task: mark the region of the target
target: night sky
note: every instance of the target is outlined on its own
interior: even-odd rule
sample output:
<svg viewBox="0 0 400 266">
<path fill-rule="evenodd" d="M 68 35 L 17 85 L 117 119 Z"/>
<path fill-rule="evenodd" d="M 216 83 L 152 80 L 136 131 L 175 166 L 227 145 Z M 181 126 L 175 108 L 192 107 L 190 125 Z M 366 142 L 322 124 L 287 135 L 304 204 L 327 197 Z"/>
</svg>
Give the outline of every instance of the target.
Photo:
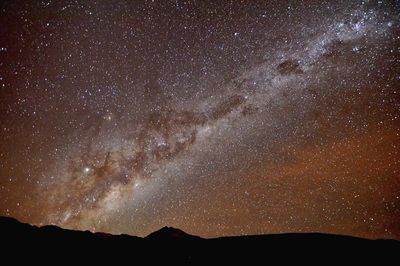
<svg viewBox="0 0 400 266">
<path fill-rule="evenodd" d="M 400 238 L 400 1 L 238 1 L 157 1 L 77 1 L 35 1 L 1 0 L 0 9 L 0 215 L 11 216 L 36 225 L 53 224 L 67 228 L 143 236 L 166 225 L 205 237 L 292 232 L 323 232 L 375 238 Z"/>
</svg>

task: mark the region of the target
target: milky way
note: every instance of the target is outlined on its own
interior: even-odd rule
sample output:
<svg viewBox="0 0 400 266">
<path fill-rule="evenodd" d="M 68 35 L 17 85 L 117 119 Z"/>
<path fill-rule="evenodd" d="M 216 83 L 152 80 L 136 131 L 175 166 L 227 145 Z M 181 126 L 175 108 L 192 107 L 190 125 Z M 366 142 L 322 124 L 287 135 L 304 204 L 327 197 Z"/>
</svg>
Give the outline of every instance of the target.
<svg viewBox="0 0 400 266">
<path fill-rule="evenodd" d="M 1 1 L 0 54 L 0 125 L 0 215 L 12 216 L 36 225 L 53 224 L 68 228 L 143 236 L 165 225 L 173 226 L 204 237 L 291 232 L 325 232 L 375 238 L 400 238 L 400 122 L 400 64 L 399 3 L 395 1 L 276 1 L 83 1 Z"/>
</svg>

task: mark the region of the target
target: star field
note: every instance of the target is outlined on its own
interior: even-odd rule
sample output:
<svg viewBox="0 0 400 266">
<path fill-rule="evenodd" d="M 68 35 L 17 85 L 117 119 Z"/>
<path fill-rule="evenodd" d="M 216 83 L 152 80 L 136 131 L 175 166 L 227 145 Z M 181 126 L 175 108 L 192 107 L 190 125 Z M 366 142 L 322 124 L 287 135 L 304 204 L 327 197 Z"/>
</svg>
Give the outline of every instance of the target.
<svg viewBox="0 0 400 266">
<path fill-rule="evenodd" d="M 0 10 L 0 215 L 11 216 L 36 225 L 53 224 L 67 228 L 144 236 L 166 225 L 180 228 L 189 233 L 207 237 L 231 235 L 295 232 L 323 232 L 375 238 L 400 238 L 400 96 L 400 66 L 399 1 L 125 1 L 47 1 L 1 1 Z"/>
</svg>

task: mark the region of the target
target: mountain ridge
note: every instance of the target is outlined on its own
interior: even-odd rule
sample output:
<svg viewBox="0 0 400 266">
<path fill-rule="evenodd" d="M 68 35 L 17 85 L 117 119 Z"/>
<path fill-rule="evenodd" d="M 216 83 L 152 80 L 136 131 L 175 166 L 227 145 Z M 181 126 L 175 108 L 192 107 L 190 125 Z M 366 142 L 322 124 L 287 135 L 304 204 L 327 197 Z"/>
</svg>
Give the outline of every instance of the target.
<svg viewBox="0 0 400 266">
<path fill-rule="evenodd" d="M 318 262 L 316 254 L 341 263 L 349 258 L 359 261 L 363 259 L 369 260 L 395 259 L 400 251 L 400 241 L 391 239 L 387 240 L 383 239 L 372 240 L 349 236 L 334 235 L 321 233 L 295 233 L 264 235 L 230 236 L 206 239 L 186 233 L 180 229 L 166 226 L 144 237 L 131 236 L 126 234 L 116 235 L 104 233 L 63 229 L 53 225 L 39 227 L 20 222 L 16 219 L 8 217 L 0 217 L 0 242 L 4 246 L 3 250 L 5 254 L 11 253 L 17 250 L 25 254 L 42 254 L 44 250 L 48 253 L 63 257 L 67 254 L 86 259 L 102 262 L 102 258 L 115 256 L 121 259 L 127 254 L 134 252 L 136 260 L 147 262 L 169 262 L 189 264 L 240 262 L 246 263 L 275 258 L 286 261 L 302 259 L 306 262 Z M 290 256 L 279 257 L 282 252 L 290 254 Z M 92 253 L 99 256 L 92 257 Z"/>
<path fill-rule="evenodd" d="M 117 237 L 122 236 L 135 238 L 140 239 L 157 239 L 163 236 L 167 237 L 171 237 L 171 239 L 181 239 L 186 237 L 191 238 L 201 239 L 208 240 L 227 239 L 244 238 L 254 238 L 269 237 L 273 238 L 281 236 L 292 236 L 305 235 L 319 237 L 329 236 L 333 237 L 353 239 L 369 241 L 391 241 L 400 242 L 400 240 L 395 239 L 391 238 L 380 238 L 372 239 L 355 236 L 328 233 L 316 232 L 308 232 L 304 233 L 296 232 L 279 233 L 265 234 L 234 235 L 206 238 L 191 234 L 188 233 L 178 228 L 166 225 L 155 231 L 154 231 L 143 237 L 123 233 L 121 234 L 115 234 L 103 232 L 93 232 L 89 230 L 84 230 L 68 229 L 51 224 L 47 225 L 39 226 L 19 221 L 18 219 L 8 216 L 0 216 L 0 234 L 1 232 L 1 227 L 3 227 L 6 221 L 21 225 L 43 230 L 52 228 L 56 230 L 59 230 L 67 232 L 80 233 L 87 233 L 98 236 L 111 237 Z"/>
</svg>

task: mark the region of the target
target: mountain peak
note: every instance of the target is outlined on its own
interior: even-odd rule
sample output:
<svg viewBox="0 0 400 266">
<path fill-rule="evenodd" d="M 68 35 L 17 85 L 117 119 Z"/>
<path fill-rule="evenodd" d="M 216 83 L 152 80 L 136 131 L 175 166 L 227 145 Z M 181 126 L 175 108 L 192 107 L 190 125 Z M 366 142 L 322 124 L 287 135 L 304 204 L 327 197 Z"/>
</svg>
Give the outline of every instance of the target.
<svg viewBox="0 0 400 266">
<path fill-rule="evenodd" d="M 201 237 L 194 236 L 187 233 L 182 230 L 172 227 L 164 226 L 164 227 L 152 233 L 145 237 L 147 239 L 158 239 L 162 240 L 179 239 L 194 239 L 194 238 L 198 239 Z"/>
</svg>

